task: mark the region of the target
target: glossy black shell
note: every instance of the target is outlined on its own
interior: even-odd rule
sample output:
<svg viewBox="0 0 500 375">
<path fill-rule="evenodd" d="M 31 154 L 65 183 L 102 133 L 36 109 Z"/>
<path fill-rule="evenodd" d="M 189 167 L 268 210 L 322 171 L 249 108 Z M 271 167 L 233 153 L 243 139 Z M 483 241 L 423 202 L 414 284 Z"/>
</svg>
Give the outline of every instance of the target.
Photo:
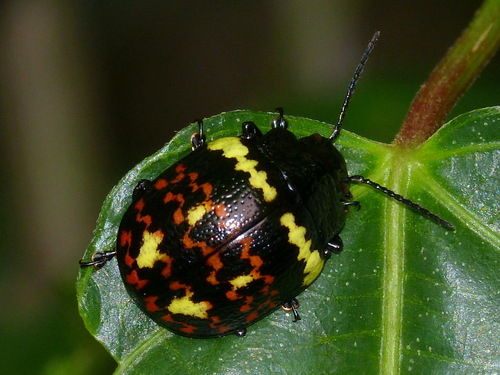
<svg viewBox="0 0 500 375">
<path fill-rule="evenodd" d="M 128 292 L 142 310 L 157 323 L 176 333 L 191 337 L 215 337 L 233 333 L 242 333 L 246 327 L 292 300 L 316 279 L 331 251 L 341 247 L 338 235 L 345 223 L 346 211 L 344 203 L 351 198 L 346 181 L 347 177 L 345 159 L 329 140 L 317 134 L 298 139 L 285 128 L 273 128 L 264 135 L 251 123 L 244 123 L 242 136 L 222 138 L 201 146 L 167 169 L 153 181 L 141 181 L 135 190 L 134 199 L 121 221 L 116 247 L 119 269 Z"/>
</svg>

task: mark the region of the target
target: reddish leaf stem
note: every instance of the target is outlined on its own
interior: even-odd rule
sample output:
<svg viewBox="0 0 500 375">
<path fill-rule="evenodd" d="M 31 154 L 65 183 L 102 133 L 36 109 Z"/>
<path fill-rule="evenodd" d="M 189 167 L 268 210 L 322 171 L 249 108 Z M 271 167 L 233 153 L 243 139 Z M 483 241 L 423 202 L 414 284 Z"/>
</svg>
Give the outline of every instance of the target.
<svg viewBox="0 0 500 375">
<path fill-rule="evenodd" d="M 469 25 L 433 71 L 418 92 L 411 105 L 402 127 L 393 143 L 400 147 L 416 146 L 422 143 L 427 139 L 443 125 L 447 116 L 459 99 L 481 72 L 500 46 L 500 0 L 486 0 L 479 9 Z"/>
</svg>

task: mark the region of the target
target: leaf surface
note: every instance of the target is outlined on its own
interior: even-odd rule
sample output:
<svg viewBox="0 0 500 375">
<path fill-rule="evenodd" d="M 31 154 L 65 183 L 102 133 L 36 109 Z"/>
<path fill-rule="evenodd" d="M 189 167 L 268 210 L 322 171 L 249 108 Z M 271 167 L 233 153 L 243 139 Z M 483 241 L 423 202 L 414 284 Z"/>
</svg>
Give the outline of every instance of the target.
<svg viewBox="0 0 500 375">
<path fill-rule="evenodd" d="M 157 326 L 134 305 L 124 289 L 115 258 L 98 271 L 90 267 L 81 270 L 76 283 L 80 312 L 88 329 L 118 361 L 118 374 L 229 374 L 242 373 L 255 374 L 278 373 L 309 374 L 400 373 L 465 374 L 499 372 L 500 343 L 500 308 L 498 267 L 500 246 L 498 217 L 500 106 L 474 111 L 451 120 L 418 149 L 405 149 L 374 142 L 344 131 L 336 144 L 346 157 L 350 174 L 361 174 L 421 204 L 455 225 L 456 231 L 449 231 L 401 204 L 367 186 L 352 185 L 353 198 L 361 202 L 361 210 L 351 210 L 343 231 L 344 251 L 331 257 L 317 281 L 299 297 L 302 320 L 295 324 L 289 315 L 279 310 L 248 328 L 245 338 L 231 336 L 215 339 L 191 339 L 179 336 Z M 117 184 L 104 203 L 93 239 L 84 256 L 86 260 L 96 251 L 113 250 L 120 218 L 130 203 L 132 191 L 140 178 L 154 178 L 170 165 L 191 151 L 189 138 L 198 126 L 193 124 L 178 133 L 170 143 L 134 168 Z M 235 110 L 203 120 L 208 140 L 241 133 L 241 122 L 253 120 L 264 132 L 275 114 Z M 333 126 L 309 119 L 287 116 L 290 130 L 300 137 L 316 132 L 328 137 Z"/>
</svg>

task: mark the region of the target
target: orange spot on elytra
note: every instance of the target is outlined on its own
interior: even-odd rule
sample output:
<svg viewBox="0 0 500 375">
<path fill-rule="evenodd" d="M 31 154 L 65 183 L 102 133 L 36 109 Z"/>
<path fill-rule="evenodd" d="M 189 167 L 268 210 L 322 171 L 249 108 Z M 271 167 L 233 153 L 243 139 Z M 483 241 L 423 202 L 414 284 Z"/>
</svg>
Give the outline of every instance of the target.
<svg viewBox="0 0 500 375">
<path fill-rule="evenodd" d="M 251 304 L 253 303 L 254 299 L 252 296 L 246 296 L 245 299 L 245 304 L 240 307 L 240 311 L 243 312 L 247 312 L 251 310 Z"/>
<path fill-rule="evenodd" d="M 260 269 L 264 262 L 260 256 L 256 255 L 250 255 L 250 246 L 253 239 L 250 237 L 246 237 L 240 242 L 243 246 L 241 254 L 241 259 L 248 259 L 253 268 L 250 274 L 254 280 L 263 278 L 265 283 L 269 285 L 274 282 L 274 277 L 270 275 L 261 275 Z"/>
<path fill-rule="evenodd" d="M 154 187 L 158 190 L 160 190 L 164 188 L 168 185 L 168 182 L 164 179 L 160 179 L 155 182 Z"/>
<path fill-rule="evenodd" d="M 186 175 L 183 173 L 179 173 L 174 179 L 170 181 L 173 184 L 175 184 L 183 180 L 184 179 Z"/>
<path fill-rule="evenodd" d="M 217 253 L 207 259 L 207 265 L 211 267 L 213 270 L 207 278 L 207 280 L 210 284 L 215 285 L 219 284 L 218 280 L 216 278 L 217 273 L 223 266 L 223 264 L 218 253 Z"/>
<path fill-rule="evenodd" d="M 145 203 L 142 197 L 141 199 L 140 199 L 135 203 L 134 208 L 135 209 L 138 211 L 142 211 L 143 207 L 144 207 Z"/>
<path fill-rule="evenodd" d="M 263 261 L 261 257 L 257 255 L 250 255 L 251 244 L 253 240 L 250 236 L 243 239 L 238 243 L 242 245 L 242 250 L 240 256 L 241 259 L 248 259 L 253 268 L 249 274 L 252 278 L 254 280 L 264 279 L 265 285 L 260 291 L 264 296 L 269 295 L 273 296 L 279 293 L 275 290 L 271 290 L 271 286 L 274 281 L 274 277 L 269 275 L 261 275 L 260 268 L 263 264 Z M 226 292 L 226 298 L 231 301 L 239 300 L 245 297 L 245 303 L 240 307 L 240 311 L 245 313 L 252 311 L 252 305 L 254 302 L 254 297 L 242 295 L 238 293 L 238 288 L 233 285 L 232 289 Z M 249 322 L 254 319 L 253 314 L 246 318 Z M 266 305 L 271 302 L 273 306 L 277 305 L 273 302 L 267 300 Z M 212 277 L 212 273 L 207 279 L 209 282 Z"/>
<path fill-rule="evenodd" d="M 130 248 L 132 239 L 132 232 L 130 231 L 122 230 L 120 234 L 120 246 L 123 247 L 127 246 L 127 248 Z"/>
<path fill-rule="evenodd" d="M 223 203 L 219 203 L 215 205 L 214 206 L 214 212 L 216 216 L 220 219 L 222 219 L 228 216 L 225 205 Z"/>
<path fill-rule="evenodd" d="M 190 173 L 188 175 L 191 181 L 192 182 L 196 181 L 198 179 L 199 175 L 198 173 L 194 172 Z"/>
<path fill-rule="evenodd" d="M 174 212 L 173 219 L 174 217 L 174 222 L 177 226 L 178 225 L 184 221 L 184 216 L 182 212 L 181 208 L 179 208 Z"/>
<path fill-rule="evenodd" d="M 132 268 L 133 264 L 135 261 L 135 259 L 134 258 L 130 256 L 129 252 L 127 251 L 125 254 L 124 260 L 126 265 L 130 268 Z"/>
<path fill-rule="evenodd" d="M 213 186 L 209 183 L 205 183 L 201 185 L 200 185 L 204 193 L 207 197 L 211 197 L 210 196 L 213 190 Z"/>
<path fill-rule="evenodd" d="M 177 281 L 174 281 L 170 283 L 169 288 L 172 290 L 178 290 L 186 287 L 186 285 L 181 283 Z"/>
<path fill-rule="evenodd" d="M 169 322 L 174 322 L 173 318 L 172 318 L 171 314 L 166 314 L 168 315 L 163 315 L 161 318 L 166 321 Z"/>
<path fill-rule="evenodd" d="M 232 301 L 238 300 L 240 298 L 239 294 L 235 291 L 234 290 L 230 290 L 226 292 L 226 298 Z"/>
<path fill-rule="evenodd" d="M 182 164 L 178 164 L 175 170 L 176 170 L 177 173 L 180 173 L 186 170 L 186 167 Z"/>
<path fill-rule="evenodd" d="M 176 321 L 172 318 L 171 314 L 168 314 L 164 315 L 160 318 L 170 323 L 174 323 L 177 324 L 182 325 L 184 326 L 178 329 L 181 331 L 190 334 L 194 333 L 196 330 L 198 328 L 194 326 L 183 322 Z"/>
<path fill-rule="evenodd" d="M 139 212 L 136 216 L 136 222 L 138 222 L 138 223 L 142 222 L 146 224 L 146 229 L 149 227 L 152 222 L 152 219 L 150 215 L 146 215 L 142 216 Z"/>
<path fill-rule="evenodd" d="M 194 242 L 189 236 L 191 232 L 192 228 L 193 227 L 189 227 L 189 228 L 184 235 L 182 239 L 182 242 L 184 249 L 190 249 L 195 247 L 199 247 L 201 249 L 202 253 L 203 256 L 207 256 L 213 252 L 214 248 L 207 245 L 205 241 L 198 242 Z"/>
<path fill-rule="evenodd" d="M 186 323 L 180 322 L 177 323 L 181 323 L 185 326 L 180 328 L 179 329 L 179 330 L 189 334 L 193 334 L 196 330 L 198 328 L 194 326 Z"/>
<path fill-rule="evenodd" d="M 221 327 L 217 327 L 217 331 L 218 330 L 220 334 L 222 334 L 230 330 L 231 327 L 225 326 L 219 326 Z"/>
<path fill-rule="evenodd" d="M 144 300 L 146 303 L 146 309 L 151 312 L 159 311 L 160 309 L 156 303 L 158 296 L 147 296 L 149 297 L 145 297 Z"/>
<path fill-rule="evenodd" d="M 169 256 L 165 254 L 165 256 L 160 260 L 165 263 L 165 267 L 162 269 L 161 274 L 164 278 L 167 278 L 171 276 L 172 258 Z"/>
<path fill-rule="evenodd" d="M 210 275 L 205 279 L 210 283 L 210 284 L 215 285 L 219 284 L 218 280 L 216 278 L 216 271 L 211 271 Z"/>
<path fill-rule="evenodd" d="M 227 326 L 218 326 L 219 323 L 220 325 L 220 318 L 216 316 L 214 316 L 209 319 L 211 319 L 211 323 L 209 325 L 211 328 L 215 329 L 221 334 L 222 334 L 230 330 L 231 327 Z"/>
<path fill-rule="evenodd" d="M 246 319 L 249 323 L 250 322 L 254 320 L 258 317 L 259 314 L 256 312 L 255 312 L 251 314 L 246 317 Z"/>
<path fill-rule="evenodd" d="M 140 279 L 135 269 L 131 273 L 126 276 L 126 281 L 130 284 L 134 286 L 136 290 L 140 290 L 141 289 L 146 285 L 149 283 L 147 282 L 149 281 Z"/>
<path fill-rule="evenodd" d="M 174 213 L 173 216 L 174 223 L 178 225 L 179 224 L 183 222 L 185 220 L 184 215 L 182 211 L 182 207 L 183 207 L 185 202 L 184 197 L 182 194 L 174 194 L 171 192 L 167 192 L 163 200 L 165 204 L 173 201 L 177 201 L 179 204 L 179 206 Z"/>
</svg>

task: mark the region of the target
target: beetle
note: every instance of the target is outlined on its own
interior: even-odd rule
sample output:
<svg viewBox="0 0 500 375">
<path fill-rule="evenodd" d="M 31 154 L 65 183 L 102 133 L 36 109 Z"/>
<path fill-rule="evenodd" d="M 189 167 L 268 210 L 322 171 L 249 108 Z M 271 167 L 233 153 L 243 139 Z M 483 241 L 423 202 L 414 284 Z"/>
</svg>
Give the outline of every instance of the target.
<svg viewBox="0 0 500 375">
<path fill-rule="evenodd" d="M 345 158 L 333 144 L 339 135 L 344 116 L 356 84 L 378 37 L 377 31 L 368 45 L 349 85 L 337 123 L 328 139 L 316 133 L 299 139 L 290 131 L 282 109 L 277 109 L 278 115 L 272 121 L 270 130 L 264 134 L 254 122 L 243 122 L 241 136 L 220 138 L 207 143 L 202 121 L 198 121 L 199 129 L 191 138 L 192 152 L 169 167 L 153 180 L 140 180 L 132 193 L 132 202 L 120 222 L 115 251 L 94 253 L 90 261 L 80 261 L 81 266 L 99 268 L 115 256 L 127 292 L 143 312 L 161 326 L 181 335 L 197 338 L 219 337 L 229 334 L 245 335 L 246 328 L 280 307 L 293 313 L 294 321 L 300 320 L 296 296 L 306 289 L 320 274 L 326 261 L 332 254 L 341 252 L 343 245 L 340 235 L 350 207 L 360 208 L 360 203 L 354 200 L 348 186 L 352 183 L 367 184 L 448 228 L 453 225 L 419 205 L 360 175 L 348 176 Z"/>
</svg>

